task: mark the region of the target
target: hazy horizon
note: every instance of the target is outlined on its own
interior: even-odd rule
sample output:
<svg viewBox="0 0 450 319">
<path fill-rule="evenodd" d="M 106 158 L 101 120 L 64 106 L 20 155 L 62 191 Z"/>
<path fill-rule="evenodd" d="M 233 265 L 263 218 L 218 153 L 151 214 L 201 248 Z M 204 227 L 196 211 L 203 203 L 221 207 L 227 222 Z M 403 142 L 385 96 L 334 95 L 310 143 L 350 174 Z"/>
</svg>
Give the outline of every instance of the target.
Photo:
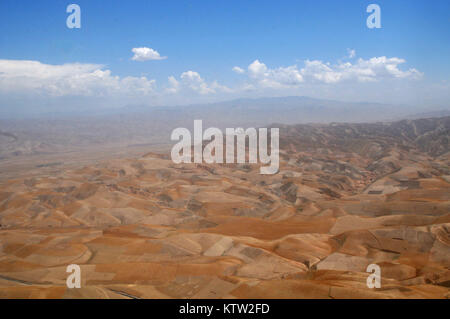
<svg viewBox="0 0 450 319">
<path fill-rule="evenodd" d="M 232 99 L 219 100 L 214 102 L 207 102 L 166 105 L 151 105 L 140 103 L 132 103 L 114 107 L 108 106 L 93 108 L 88 106 L 69 108 L 54 107 L 50 108 L 41 108 L 30 110 L 15 108 L 8 110 L 4 109 L 0 110 L 0 119 L 5 120 L 12 119 L 24 119 L 54 117 L 87 116 L 93 116 L 110 115 L 119 113 L 123 114 L 141 112 L 150 112 L 161 109 L 176 111 L 183 111 L 191 107 L 200 108 L 204 107 L 206 112 L 208 107 L 222 105 L 227 105 L 231 107 L 238 105 L 245 108 L 246 105 L 255 107 L 254 106 L 261 102 L 262 106 L 272 106 L 275 110 L 278 106 L 277 103 L 289 101 L 287 102 L 297 103 L 296 106 L 300 109 L 304 106 L 303 102 L 308 101 L 318 103 L 318 106 L 324 103 L 333 103 L 355 107 L 360 107 L 375 106 L 395 108 L 391 115 L 386 115 L 385 120 L 394 120 L 423 113 L 426 114 L 430 113 L 450 111 L 450 105 L 441 105 L 433 107 L 422 105 L 394 104 L 365 101 L 349 101 L 333 99 L 323 99 L 306 96 L 268 96 L 264 97 L 243 97 Z M 353 121 L 350 117 L 349 122 Z"/>
<path fill-rule="evenodd" d="M 164 106 L 214 103 L 244 98 L 303 96 L 356 103 L 365 102 L 420 107 L 424 112 L 449 108 L 450 94 L 449 65 L 450 45 L 442 40 L 450 26 L 445 14 L 450 8 L 448 1 L 435 1 L 431 7 L 422 2 L 400 1 L 378 1 L 381 11 L 381 28 L 370 29 L 366 25 L 368 3 L 362 1 L 357 3 L 320 1 L 313 5 L 296 1 L 283 1 L 274 6 L 271 2 L 261 1 L 256 4 L 234 1 L 220 4 L 135 1 L 131 4 L 81 0 L 76 3 L 80 7 L 79 27 L 69 28 L 70 12 L 66 13 L 67 4 L 63 2 L 45 1 L 22 4 L 12 1 L 1 1 L 0 6 L 0 27 L 9 32 L 0 35 L 0 113 L 21 115 L 50 112 L 87 112 L 133 105 Z"/>
</svg>

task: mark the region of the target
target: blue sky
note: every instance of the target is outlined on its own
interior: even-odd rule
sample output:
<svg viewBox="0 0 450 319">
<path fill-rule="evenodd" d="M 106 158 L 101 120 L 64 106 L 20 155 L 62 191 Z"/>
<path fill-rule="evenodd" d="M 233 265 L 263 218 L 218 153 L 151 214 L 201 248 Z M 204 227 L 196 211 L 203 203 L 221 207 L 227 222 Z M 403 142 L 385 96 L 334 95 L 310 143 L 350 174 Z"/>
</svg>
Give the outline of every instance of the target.
<svg viewBox="0 0 450 319">
<path fill-rule="evenodd" d="M 0 6 L 0 61 L 36 61 L 44 65 L 85 64 L 97 65 L 99 69 L 110 72 L 111 77 L 139 79 L 144 76 L 153 87 L 152 93 L 138 98 L 133 94 L 129 101 L 150 104 L 184 103 L 219 100 L 243 96 L 298 95 L 354 100 L 376 100 L 380 94 L 387 96 L 382 102 L 411 103 L 417 100 L 441 106 L 448 102 L 450 41 L 450 1 L 431 1 L 351 1 L 231 1 L 139 1 L 80 0 L 70 1 L 24 1 L 2 0 Z M 107 93 L 98 94 L 89 89 L 77 91 L 76 84 L 73 92 L 35 92 L 37 88 L 52 84 L 36 86 L 34 78 L 30 87 L 14 90 L 11 74 L 5 89 L 0 87 L 0 100 L 4 101 L 33 92 L 48 99 L 59 98 L 63 95 L 105 97 Z M 368 29 L 366 8 L 372 2 L 381 7 L 382 29 Z M 81 6 L 81 29 L 68 29 L 66 8 L 71 2 Z M 132 48 L 151 48 L 168 59 L 140 61 L 133 60 Z M 358 74 L 372 71 L 365 61 L 386 56 L 386 69 L 374 69 L 377 74 L 370 79 L 361 78 Z M 2 64 L 11 73 L 21 64 L 11 64 Z M 179 83 L 177 89 L 169 91 L 174 82 L 167 81 L 170 76 Z M 311 64 L 310 68 L 305 68 L 305 61 L 319 61 L 323 64 Z M 340 71 L 347 62 L 352 64 L 345 74 Z M 420 97 L 416 87 L 428 89 Z M 383 90 L 397 89 L 397 96 Z M 243 73 L 231 71 L 236 66 L 242 69 Z M 96 68 L 92 67 L 85 72 L 95 72 Z M 327 64 L 333 70 L 325 71 Z M 44 68 L 33 72 L 46 72 Z M 20 78 L 29 76 L 21 73 Z M 349 50 L 356 50 L 352 56 Z"/>
</svg>

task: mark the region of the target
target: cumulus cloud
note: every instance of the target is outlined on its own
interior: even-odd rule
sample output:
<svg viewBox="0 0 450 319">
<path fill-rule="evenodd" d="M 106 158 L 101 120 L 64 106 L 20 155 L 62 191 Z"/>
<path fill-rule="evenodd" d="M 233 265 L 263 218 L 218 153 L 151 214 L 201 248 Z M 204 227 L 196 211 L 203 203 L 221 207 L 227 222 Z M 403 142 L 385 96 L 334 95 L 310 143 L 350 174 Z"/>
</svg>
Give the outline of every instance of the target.
<svg viewBox="0 0 450 319">
<path fill-rule="evenodd" d="M 167 91 L 165 92 L 174 94 L 178 92 L 180 88 L 180 84 L 178 80 L 173 76 L 169 76 L 168 79 L 168 80 L 170 87 L 165 90 Z"/>
<path fill-rule="evenodd" d="M 72 63 L 57 65 L 46 64 L 38 61 L 12 60 L 0 60 L 0 97 L 4 99 L 35 95 L 45 99 L 53 97 L 84 97 L 112 97 L 108 101 L 119 101 L 137 100 L 146 102 L 156 100 L 160 103 L 169 103 L 175 101 L 192 102 L 202 100 L 212 101 L 219 98 L 238 97 L 265 94 L 268 88 L 277 94 L 296 94 L 300 92 L 304 95 L 324 94 L 328 92 L 336 93 L 355 91 L 361 92 L 361 88 L 368 87 L 367 83 L 379 83 L 378 87 L 393 87 L 393 83 L 406 87 L 413 80 L 419 79 L 424 75 L 414 68 L 404 68 L 405 60 L 401 58 L 380 56 L 367 59 L 348 59 L 333 64 L 317 60 L 307 60 L 301 65 L 271 67 L 256 59 L 245 68 L 236 66 L 231 69 L 238 74 L 243 74 L 241 82 L 230 88 L 215 80 L 205 80 L 198 72 L 191 70 L 182 73 L 178 76 L 169 76 L 167 86 L 157 90 L 155 80 L 144 77 L 114 75 L 105 66 L 96 64 Z"/>
<path fill-rule="evenodd" d="M 267 66 L 263 63 L 262 63 L 258 60 L 256 60 L 248 66 L 248 70 L 251 77 L 255 78 L 264 76 L 267 71 Z"/>
<path fill-rule="evenodd" d="M 184 84 L 191 89 L 203 95 L 206 94 L 215 93 L 215 90 L 207 85 L 207 84 L 196 71 L 187 71 L 182 73 L 180 77 Z"/>
<path fill-rule="evenodd" d="M 155 80 L 151 80 L 144 77 L 121 77 L 112 75 L 110 70 L 104 69 L 103 65 L 74 63 L 59 65 L 55 65 L 45 64 L 37 61 L 17 60 L 0 60 L 0 92 L 5 93 L 35 93 L 40 95 L 57 96 L 101 96 L 121 94 L 124 95 L 146 95 L 152 93 L 154 89 Z"/>
<path fill-rule="evenodd" d="M 353 80 L 360 82 L 373 82 L 380 81 L 384 79 L 393 79 L 397 78 L 410 79 L 419 79 L 424 74 L 413 68 L 403 71 L 398 67 L 407 61 L 396 57 L 390 58 L 383 56 L 381 57 L 376 57 L 365 60 L 360 58 L 356 63 L 345 62 L 333 66 L 328 63 L 326 64 L 319 60 L 309 61 L 310 60 L 305 61 L 305 67 L 300 71 L 304 76 L 314 80 L 326 83 L 337 83 L 337 82 Z"/>
<path fill-rule="evenodd" d="M 298 69 L 296 65 L 291 66 L 287 67 L 281 67 L 274 69 L 270 69 L 263 63 L 258 60 L 256 60 L 248 66 L 248 71 L 249 77 L 257 82 L 264 87 L 279 88 L 296 86 L 303 82 L 303 77 Z"/>
<path fill-rule="evenodd" d="M 251 81 L 261 87 L 272 88 L 283 88 L 296 87 L 304 83 L 312 83 L 319 82 L 329 84 L 337 83 L 345 81 L 368 82 L 377 82 L 386 79 L 419 79 L 424 74 L 413 68 L 406 70 L 402 70 L 398 67 L 407 61 L 403 59 L 395 57 L 389 58 L 383 56 L 381 57 L 376 57 L 365 60 L 360 58 L 355 63 L 347 62 L 340 62 L 336 64 L 325 63 L 319 60 L 305 60 L 303 68 L 299 69 L 297 65 L 288 66 L 288 67 L 269 68 L 257 59 L 248 66 L 248 76 Z M 356 52 L 350 52 L 350 55 L 354 56 Z"/>
<path fill-rule="evenodd" d="M 220 85 L 216 80 L 209 84 L 202 78 L 198 72 L 193 71 L 189 70 L 190 71 L 183 72 L 180 77 L 182 83 L 184 87 L 203 95 L 215 93 L 219 91 L 226 92 L 231 90 L 225 86 Z"/>
<path fill-rule="evenodd" d="M 209 83 L 202 78 L 199 73 L 195 71 L 189 70 L 190 71 L 183 72 L 177 80 L 174 76 L 168 76 L 169 87 L 165 88 L 165 93 L 173 94 L 190 91 L 202 95 L 208 95 L 216 93 L 229 93 L 233 91 L 229 88 L 220 84 L 217 80 Z"/>
<path fill-rule="evenodd" d="M 43 97 L 83 96 L 90 97 L 134 97 L 157 96 L 161 94 L 180 94 L 189 91 L 201 95 L 210 95 L 216 93 L 227 93 L 233 91 L 217 81 L 208 82 L 203 79 L 199 73 L 191 70 L 184 72 L 177 78 L 173 76 L 168 77 L 168 87 L 163 90 L 156 90 L 156 81 L 143 76 L 139 77 L 129 76 L 121 77 L 114 75 L 102 65 L 92 64 L 73 63 L 58 65 L 45 64 L 38 61 L 12 60 L 0 60 L 0 94 L 5 96 L 9 94 L 34 94 Z"/>
<path fill-rule="evenodd" d="M 143 62 L 141 61 L 156 60 L 163 60 L 168 58 L 165 56 L 160 56 L 160 54 L 155 50 L 151 48 L 145 47 L 142 47 L 138 48 L 133 48 L 132 51 L 134 55 L 131 60 Z"/>
<path fill-rule="evenodd" d="M 338 72 L 328 65 L 321 62 L 317 60 L 311 61 L 305 61 L 305 67 L 301 71 L 302 74 L 309 79 L 320 81 L 326 83 L 336 83 L 342 80 L 342 73 Z"/>
<path fill-rule="evenodd" d="M 236 73 L 241 74 L 245 73 L 245 70 L 237 66 L 236 66 L 232 68 L 232 72 L 233 71 Z"/>
</svg>

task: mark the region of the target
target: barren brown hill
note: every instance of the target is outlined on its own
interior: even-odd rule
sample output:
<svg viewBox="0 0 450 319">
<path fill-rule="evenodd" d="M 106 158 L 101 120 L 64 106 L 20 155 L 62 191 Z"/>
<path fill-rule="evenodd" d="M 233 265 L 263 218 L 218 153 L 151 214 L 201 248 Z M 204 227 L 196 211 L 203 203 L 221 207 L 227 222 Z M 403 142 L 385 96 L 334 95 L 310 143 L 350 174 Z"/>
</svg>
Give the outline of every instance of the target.
<svg viewBox="0 0 450 319">
<path fill-rule="evenodd" d="M 50 174 L 43 168 L 36 168 L 25 176 L 0 181 L 0 298 L 39 298 L 448 298 L 450 277 L 450 158 L 448 145 L 450 117 L 389 123 L 281 126 L 280 173 L 273 175 L 260 175 L 258 165 L 174 164 L 166 154 L 150 153 L 136 158 L 107 160 L 80 168 L 61 168 Z M 66 266 L 75 263 L 82 268 L 82 289 L 66 288 Z M 366 267 L 374 262 L 382 268 L 382 288 L 368 289 Z"/>
</svg>

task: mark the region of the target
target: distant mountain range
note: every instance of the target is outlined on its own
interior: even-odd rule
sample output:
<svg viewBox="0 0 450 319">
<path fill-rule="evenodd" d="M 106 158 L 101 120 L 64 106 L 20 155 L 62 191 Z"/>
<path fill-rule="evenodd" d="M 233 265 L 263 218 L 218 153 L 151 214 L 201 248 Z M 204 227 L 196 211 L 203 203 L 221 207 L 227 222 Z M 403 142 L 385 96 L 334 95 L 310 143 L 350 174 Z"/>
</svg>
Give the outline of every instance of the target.
<svg viewBox="0 0 450 319">
<path fill-rule="evenodd" d="M 402 119 L 409 119 L 411 120 L 429 118 L 434 118 L 445 117 L 450 116 L 450 110 L 437 110 L 439 111 L 428 112 L 415 114 L 403 117 Z"/>
<path fill-rule="evenodd" d="M 410 118 L 436 117 L 450 115 L 450 110 L 441 110 L 425 113 L 425 109 L 409 106 L 362 102 L 346 102 L 313 98 L 302 96 L 291 96 L 287 97 L 275 97 L 248 99 L 248 98 L 207 104 L 182 106 L 152 107 L 142 105 L 138 106 L 127 106 L 114 112 L 120 114 L 138 113 L 158 115 L 169 114 L 178 115 L 184 119 L 200 119 L 218 126 L 227 125 L 267 125 L 274 122 L 286 124 L 311 123 L 350 122 L 365 122 L 388 121 Z"/>
<path fill-rule="evenodd" d="M 425 114 L 418 108 L 372 103 L 354 103 L 317 99 L 306 97 L 277 97 L 275 98 L 241 99 L 210 104 L 166 107 L 128 106 L 118 109 L 103 110 L 94 112 L 56 113 L 42 115 L 31 118 L 0 120 L 0 158 L 5 156 L 52 152 L 56 149 L 79 146 L 83 147 L 113 145 L 111 146 L 153 143 L 171 143 L 170 136 L 172 130 L 178 127 L 192 128 L 195 119 L 202 119 L 204 128 L 217 127 L 222 129 L 229 127 L 266 127 L 274 123 L 279 123 L 283 125 L 314 123 L 363 123 L 386 122 L 403 119 L 414 119 L 450 115 L 450 110 L 433 111 Z"/>
<path fill-rule="evenodd" d="M 418 118 L 450 115 L 450 107 L 446 110 L 430 110 L 426 108 L 398 105 L 362 102 L 346 102 L 313 98 L 302 96 L 290 96 L 288 97 L 244 98 L 221 102 L 205 104 L 196 104 L 181 106 L 164 106 L 130 105 L 120 108 L 101 108 L 91 109 L 81 108 L 77 110 L 65 110 L 48 113 L 30 113 L 26 115 L 17 115 L 13 118 L 23 118 L 27 117 L 51 119 L 70 118 L 103 117 L 118 116 L 125 117 L 137 114 L 157 120 L 166 120 L 167 115 L 171 119 L 181 119 L 185 120 L 202 119 L 215 125 L 265 125 L 276 122 L 287 124 L 341 122 L 364 122 L 389 121 L 410 118 Z M 0 118 L 7 118 L 7 105 L 0 114 Z"/>
</svg>

